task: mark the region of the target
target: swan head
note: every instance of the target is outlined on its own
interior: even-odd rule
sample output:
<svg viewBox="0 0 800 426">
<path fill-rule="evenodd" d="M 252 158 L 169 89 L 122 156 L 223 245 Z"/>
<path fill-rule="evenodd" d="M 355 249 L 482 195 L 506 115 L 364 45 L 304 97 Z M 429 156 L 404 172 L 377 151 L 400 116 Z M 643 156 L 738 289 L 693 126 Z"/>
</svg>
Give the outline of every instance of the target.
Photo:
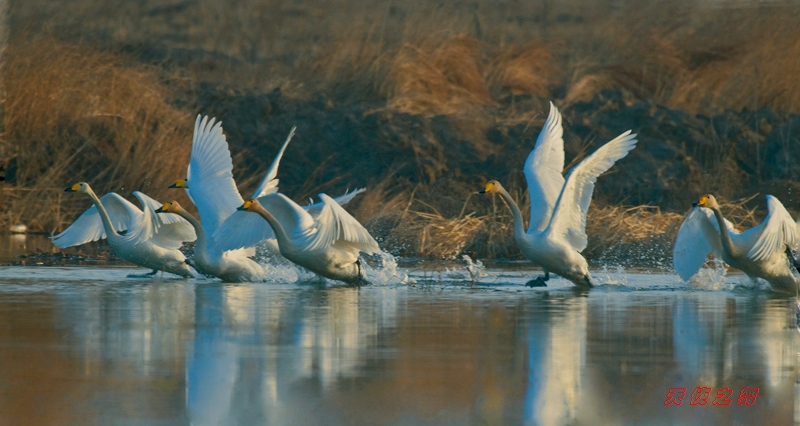
<svg viewBox="0 0 800 426">
<path fill-rule="evenodd" d="M 170 201 L 172 202 L 167 202 L 162 205 L 162 206 L 155 210 L 156 213 L 176 213 L 181 207 L 178 203 L 177 201 Z"/>
<path fill-rule="evenodd" d="M 91 190 L 88 184 L 89 183 L 82 182 L 78 182 L 80 183 L 76 183 L 70 187 L 65 189 L 65 192 L 70 192 L 89 193 Z"/>
<path fill-rule="evenodd" d="M 170 188 L 182 188 L 187 189 L 189 188 L 188 179 L 184 178 L 186 179 L 181 179 L 177 181 L 173 184 L 168 187 Z"/>
<path fill-rule="evenodd" d="M 259 207 L 260 207 L 260 204 L 258 200 L 254 198 L 252 198 L 244 201 L 243 205 L 236 209 L 239 211 L 253 211 L 254 208 Z"/>
<path fill-rule="evenodd" d="M 693 204 L 695 206 L 711 208 L 720 208 L 713 194 L 707 194 L 702 196 L 697 202 Z"/>
<path fill-rule="evenodd" d="M 495 180 L 490 180 L 492 181 L 487 182 L 483 190 L 482 190 L 478 193 L 499 193 L 502 188 L 502 186 L 499 182 Z"/>
</svg>

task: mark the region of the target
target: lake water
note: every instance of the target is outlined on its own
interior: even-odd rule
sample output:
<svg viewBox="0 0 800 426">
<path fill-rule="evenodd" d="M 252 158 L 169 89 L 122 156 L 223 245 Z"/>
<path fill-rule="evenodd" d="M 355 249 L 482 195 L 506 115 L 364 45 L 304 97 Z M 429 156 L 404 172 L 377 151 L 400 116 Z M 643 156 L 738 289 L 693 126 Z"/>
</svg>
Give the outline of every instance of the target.
<svg viewBox="0 0 800 426">
<path fill-rule="evenodd" d="M 457 264 L 447 269 L 428 264 L 395 270 L 373 269 L 372 274 L 409 275 L 414 284 L 394 279 L 358 288 L 333 284 L 321 285 L 287 266 L 276 268 L 277 283 L 225 284 L 207 279 L 127 278 L 127 274 L 146 270 L 104 266 L 0 266 L 0 425 L 47 424 L 379 425 L 516 424 L 546 425 L 800 424 L 800 389 L 797 372 L 799 347 L 794 298 L 779 297 L 751 285 L 739 275 L 709 274 L 701 286 L 683 283 L 673 274 L 593 270 L 598 285 L 589 291 L 577 291 L 565 280 L 553 279 L 545 290 L 522 286 L 534 273 L 519 266 L 468 272 Z M 664 404 L 679 399 L 680 389 L 686 389 L 682 405 Z M 692 393 L 708 397 L 691 406 Z"/>
</svg>

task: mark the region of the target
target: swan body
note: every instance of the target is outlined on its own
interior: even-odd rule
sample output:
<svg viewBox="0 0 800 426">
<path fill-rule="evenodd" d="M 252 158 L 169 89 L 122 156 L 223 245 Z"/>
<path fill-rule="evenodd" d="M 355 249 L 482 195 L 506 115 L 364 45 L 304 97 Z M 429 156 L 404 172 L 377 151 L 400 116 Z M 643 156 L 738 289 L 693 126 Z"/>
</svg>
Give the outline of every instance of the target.
<svg viewBox="0 0 800 426">
<path fill-rule="evenodd" d="M 192 225 L 196 233 L 197 237 L 193 266 L 201 273 L 217 277 L 226 282 L 249 282 L 263 280 L 266 274 L 263 267 L 248 257 L 249 251 L 241 250 L 221 251 L 216 244 L 209 244 L 205 229 L 197 219 L 179 205 L 177 201 L 173 201 L 164 204 L 154 212 L 159 213 L 175 213 Z"/>
<path fill-rule="evenodd" d="M 244 202 L 236 186 L 232 172 L 233 166 L 228 144 L 220 123 L 213 118 L 197 116 L 195 125 L 191 155 L 186 178 L 178 181 L 170 187 L 185 189 L 189 197 L 198 209 L 200 221 L 190 221 L 188 211 L 182 210 L 182 215 L 194 225 L 199 238 L 195 247 L 196 267 L 202 273 L 232 280 L 237 276 L 248 277 L 247 280 L 255 279 L 255 262 L 247 258 L 254 253 L 253 247 L 264 240 L 268 249 L 280 251 L 271 228 L 267 227 L 259 240 L 250 240 L 251 244 L 232 248 L 223 248 L 215 236 L 221 224 L 231 221 L 240 225 L 227 228 L 229 232 L 250 232 L 250 228 L 262 224 L 263 220 L 254 215 L 236 214 L 236 208 Z M 280 161 L 297 128 L 292 129 L 254 194 L 254 198 L 277 192 L 279 180 L 277 176 Z M 344 204 L 363 191 L 363 187 L 336 198 L 337 202 Z M 322 208 L 321 202 L 304 207 L 312 214 L 319 214 Z M 263 276 L 263 269 L 257 276 Z"/>
<path fill-rule="evenodd" d="M 587 260 L 580 254 L 589 242 L 585 231 L 586 217 L 597 178 L 631 151 L 637 143 L 636 134 L 627 131 L 601 147 L 570 170 L 565 178 L 562 174 L 564 162 L 563 132 L 560 113 L 551 102 L 549 115 L 531 153 L 527 157 L 524 167 L 531 203 L 530 222 L 526 232 L 521 211 L 512 198 L 497 180 L 489 181 L 480 193 L 497 193 L 507 202 L 513 214 L 515 239 L 520 250 L 525 257 L 543 268 L 545 275 L 529 282 L 528 286 L 542 286 L 549 278 L 549 273 L 553 272 L 579 286 L 592 286 Z"/>
<path fill-rule="evenodd" d="M 271 227 L 276 237 L 280 252 L 287 259 L 323 277 L 350 283 L 359 283 L 365 281 L 359 257 L 359 252 L 376 253 L 381 251 L 377 243 L 365 228 L 333 199 L 325 194 L 319 194 L 322 205 L 321 210 L 316 218 L 283 194 L 273 193 L 257 199 L 250 199 L 244 202 L 239 210 L 257 213 L 262 217 L 261 223 L 245 235 L 249 238 L 238 238 L 226 239 L 225 235 L 234 235 L 230 232 L 226 232 L 226 223 L 218 232 L 223 245 L 232 248 L 249 244 L 265 232 L 265 227 Z"/>
<path fill-rule="evenodd" d="M 61 233 L 51 238 L 56 246 L 63 248 L 78 245 L 105 238 L 116 254 L 127 261 L 153 270 L 153 274 L 159 270 L 185 277 L 193 277 L 184 255 L 178 250 L 182 243 L 195 240 L 195 233 L 189 223 L 175 215 L 155 215 L 155 209 L 161 204 L 146 195 L 137 191 L 133 192 L 145 210 L 141 210 L 117 194 L 112 192 L 98 198 L 89 185 L 83 181 L 67 188 L 66 192 L 76 192 L 86 194 L 92 201 L 94 205 L 85 212 L 71 225 Z M 120 231 L 128 231 L 122 236 Z"/>
<path fill-rule="evenodd" d="M 722 216 L 717 201 L 713 195 L 709 194 L 700 198 L 679 229 L 673 251 L 673 263 L 676 271 L 682 279 L 688 281 L 703 265 L 710 252 L 732 267 L 741 270 L 753 280 L 761 278 L 767 281 L 775 291 L 793 294 L 797 292 L 797 281 L 792 271 L 790 261 L 786 254 L 787 249 L 795 248 L 800 242 L 800 233 L 796 224 L 779 200 L 771 195 L 767 195 L 768 215 L 761 224 L 741 233 L 734 229 L 733 225 Z"/>
</svg>

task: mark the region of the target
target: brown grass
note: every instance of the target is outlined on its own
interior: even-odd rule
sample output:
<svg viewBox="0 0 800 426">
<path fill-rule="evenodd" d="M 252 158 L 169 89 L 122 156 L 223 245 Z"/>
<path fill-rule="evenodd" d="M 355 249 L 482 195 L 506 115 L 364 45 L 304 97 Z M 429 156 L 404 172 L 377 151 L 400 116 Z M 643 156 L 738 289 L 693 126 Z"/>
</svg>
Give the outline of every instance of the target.
<svg viewBox="0 0 800 426">
<path fill-rule="evenodd" d="M 6 186 L 6 223 L 26 223 L 34 230 L 54 231 L 61 228 L 72 216 L 76 205 L 88 207 L 87 200 L 74 196 L 68 197 L 63 194 L 64 188 L 78 181 L 87 180 L 99 196 L 111 190 L 127 195 L 135 188 L 157 198 L 164 195 L 168 184 L 184 175 L 191 143 L 192 116 L 171 106 L 166 99 L 167 92 L 156 72 L 140 65 L 130 65 L 123 58 L 88 48 L 47 40 L 11 45 L 7 57 L 5 126 L 7 137 L 3 150 L 7 156 L 5 161 L 14 167 L 13 185 Z"/>
<path fill-rule="evenodd" d="M 98 192 L 142 190 L 160 198 L 165 185 L 184 174 L 194 112 L 178 108 L 169 85 L 174 74 L 188 75 L 180 105 L 195 105 L 198 82 L 258 96 L 278 87 L 286 97 L 324 100 L 325 109 L 348 103 L 368 103 L 370 112 L 415 114 L 430 119 L 402 143 L 410 146 L 419 182 L 384 180 L 356 200 L 357 216 L 378 227 L 388 243 L 394 241 L 403 253 L 449 258 L 461 252 L 497 257 L 517 257 L 509 213 L 499 200 L 454 215 L 427 189 L 451 173 L 467 183 L 483 177 L 448 166 L 451 156 L 467 157 L 474 169 L 500 151 L 485 133 L 496 122 L 531 130 L 541 124 L 548 99 L 555 99 L 564 112 L 574 103 L 592 99 L 605 89 L 623 89 L 627 104 L 643 101 L 693 113 L 712 114 L 729 109 L 772 107 L 787 112 L 800 112 L 800 86 L 794 80 L 800 73 L 800 4 L 786 3 L 769 7 L 710 8 L 702 2 L 588 1 L 487 2 L 448 4 L 417 0 L 380 4 L 339 0 L 293 4 L 262 0 L 223 3 L 201 0 L 155 5 L 151 2 L 75 0 L 68 15 L 59 4 L 33 0 L 12 5 L 12 44 L 7 60 L 6 140 L 0 153 L 15 169 L 13 185 L 6 187 L 2 222 L 24 222 L 35 229 L 48 231 L 62 227 L 89 204 L 61 193 L 62 188 L 78 180 L 88 180 Z M 667 245 L 681 216 L 648 207 L 595 206 L 590 212 L 590 254 L 599 258 L 614 250 L 622 257 L 646 243 Z M 696 131 L 685 154 L 698 160 L 685 178 L 687 192 L 734 194 L 754 175 L 760 180 L 760 157 L 736 152 L 741 142 Z M 436 134 L 444 128 L 466 143 L 456 152 L 448 150 Z M 527 198 L 519 172 L 508 185 L 525 211 Z M 309 177 L 321 174 L 326 164 L 309 165 Z M 767 139 L 763 134 L 745 135 L 756 145 Z M 443 115 L 447 125 L 430 125 L 434 117 Z M 36 42 L 39 33 L 58 36 Z M 238 167 L 245 155 L 233 153 Z M 732 207 L 732 216 L 744 213 Z"/>
</svg>

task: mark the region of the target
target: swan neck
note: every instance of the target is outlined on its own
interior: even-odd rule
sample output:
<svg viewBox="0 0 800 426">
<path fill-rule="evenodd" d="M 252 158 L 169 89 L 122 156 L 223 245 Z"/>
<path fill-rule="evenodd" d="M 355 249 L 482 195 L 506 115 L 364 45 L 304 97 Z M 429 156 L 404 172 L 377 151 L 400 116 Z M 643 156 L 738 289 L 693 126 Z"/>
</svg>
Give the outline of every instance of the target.
<svg viewBox="0 0 800 426">
<path fill-rule="evenodd" d="M 518 238 L 525 236 L 524 223 L 523 218 L 520 210 L 517 204 L 504 188 L 501 187 L 499 193 L 508 204 L 512 212 L 514 225 L 515 234 Z"/>
<path fill-rule="evenodd" d="M 114 228 L 107 211 L 102 203 L 93 190 L 89 189 L 86 193 L 91 199 L 93 203 L 96 207 L 100 215 L 102 223 L 103 223 L 107 237 L 119 236 L 119 235 Z"/>
<path fill-rule="evenodd" d="M 715 216 L 719 226 L 721 238 L 721 243 L 723 248 L 729 255 L 733 255 L 735 251 L 727 226 L 725 225 L 725 221 L 721 213 L 718 208 L 712 207 L 711 209 Z"/>
<path fill-rule="evenodd" d="M 275 234 L 280 247 L 287 247 L 291 244 L 289 239 L 282 226 L 278 220 L 274 216 L 261 206 L 257 206 L 256 208 L 252 209 L 252 211 L 260 215 L 269 223 L 273 230 Z"/>
<path fill-rule="evenodd" d="M 188 212 L 181 207 L 174 212 L 186 220 L 192 225 L 195 230 L 196 236 L 196 245 L 203 247 L 206 247 L 207 238 L 203 227 L 200 221 Z"/>
</svg>

